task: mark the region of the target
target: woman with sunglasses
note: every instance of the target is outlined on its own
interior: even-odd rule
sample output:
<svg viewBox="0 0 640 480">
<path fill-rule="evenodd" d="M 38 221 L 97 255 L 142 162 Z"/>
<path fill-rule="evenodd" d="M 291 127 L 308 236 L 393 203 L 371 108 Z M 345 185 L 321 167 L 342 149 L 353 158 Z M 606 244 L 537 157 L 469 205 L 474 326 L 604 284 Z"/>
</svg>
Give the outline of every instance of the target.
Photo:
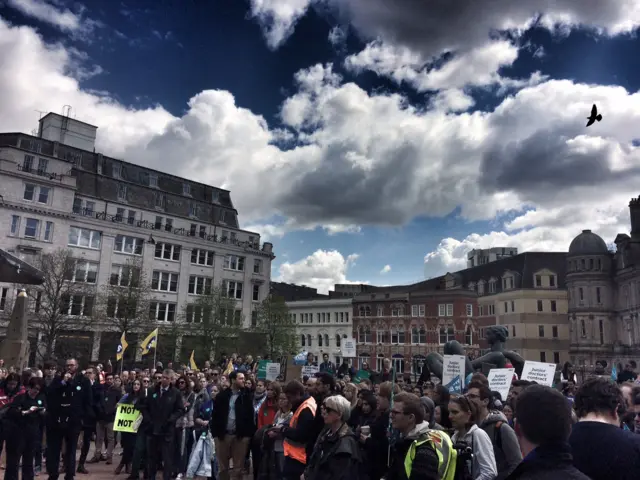
<svg viewBox="0 0 640 480">
<path fill-rule="evenodd" d="M 363 458 L 355 435 L 347 424 L 351 414 L 351 403 L 342 396 L 335 395 L 326 398 L 321 406 L 321 413 L 325 424 L 325 428 L 317 439 L 313 452 L 304 473 L 304 480 L 332 480 L 360 478 L 363 472 Z"/>
<path fill-rule="evenodd" d="M 454 429 L 454 433 L 451 439 L 458 452 L 458 468 L 460 468 L 461 451 L 466 455 L 467 461 L 466 467 L 470 478 L 474 480 L 494 480 L 498 475 L 492 442 L 487 433 L 476 425 L 478 419 L 479 407 L 475 401 L 464 396 L 459 396 L 450 398 L 449 405 L 449 418 Z"/>
</svg>

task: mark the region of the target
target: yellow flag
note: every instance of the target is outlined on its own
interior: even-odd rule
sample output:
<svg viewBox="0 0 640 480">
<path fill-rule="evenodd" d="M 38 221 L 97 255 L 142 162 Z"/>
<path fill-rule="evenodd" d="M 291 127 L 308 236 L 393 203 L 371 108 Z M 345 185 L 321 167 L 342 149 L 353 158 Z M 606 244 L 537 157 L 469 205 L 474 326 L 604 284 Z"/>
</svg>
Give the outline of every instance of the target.
<svg viewBox="0 0 640 480">
<path fill-rule="evenodd" d="M 228 375 L 232 372 L 234 371 L 233 365 L 233 361 L 230 359 L 228 363 L 227 367 L 223 373 L 224 375 Z"/>
<path fill-rule="evenodd" d="M 140 346 L 141 352 L 143 356 L 149 353 L 152 349 L 157 347 L 158 330 L 157 328 L 149 334 L 143 341 Z"/>
<path fill-rule="evenodd" d="M 128 344 L 125 337 L 126 337 L 126 333 L 124 332 L 123 331 L 121 338 L 120 344 L 118 345 L 117 352 L 117 361 L 121 361 L 128 346 Z"/>
<path fill-rule="evenodd" d="M 190 357 L 190 366 L 191 370 L 197 370 L 197 366 L 194 358 L 195 350 L 193 350 Z"/>
</svg>

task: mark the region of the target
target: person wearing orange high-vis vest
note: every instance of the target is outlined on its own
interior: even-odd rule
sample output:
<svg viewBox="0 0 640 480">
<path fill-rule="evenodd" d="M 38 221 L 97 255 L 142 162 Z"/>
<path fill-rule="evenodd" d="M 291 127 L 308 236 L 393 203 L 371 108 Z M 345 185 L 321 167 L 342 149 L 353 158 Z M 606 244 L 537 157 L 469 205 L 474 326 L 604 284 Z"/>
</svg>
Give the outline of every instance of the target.
<svg viewBox="0 0 640 480">
<path fill-rule="evenodd" d="M 287 383 L 283 390 L 292 406 L 294 414 L 290 421 L 288 426 L 281 427 L 281 434 L 283 438 L 284 455 L 285 459 L 283 473 L 283 480 L 299 480 L 307 465 L 309 447 L 313 448 L 316 438 L 313 427 L 317 406 L 315 399 L 304 392 L 304 387 L 297 379 Z"/>
</svg>

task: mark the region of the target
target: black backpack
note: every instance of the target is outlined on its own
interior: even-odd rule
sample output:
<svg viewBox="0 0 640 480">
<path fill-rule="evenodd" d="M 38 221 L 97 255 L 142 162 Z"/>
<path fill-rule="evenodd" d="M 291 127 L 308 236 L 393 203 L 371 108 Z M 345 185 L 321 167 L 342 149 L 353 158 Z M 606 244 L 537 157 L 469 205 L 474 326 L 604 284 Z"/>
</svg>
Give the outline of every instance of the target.
<svg viewBox="0 0 640 480">
<path fill-rule="evenodd" d="M 455 475 L 453 480 L 473 480 L 473 463 L 474 459 L 473 448 L 473 442 L 470 444 L 464 441 L 459 440 L 454 443 L 453 446 L 457 454 Z"/>
</svg>

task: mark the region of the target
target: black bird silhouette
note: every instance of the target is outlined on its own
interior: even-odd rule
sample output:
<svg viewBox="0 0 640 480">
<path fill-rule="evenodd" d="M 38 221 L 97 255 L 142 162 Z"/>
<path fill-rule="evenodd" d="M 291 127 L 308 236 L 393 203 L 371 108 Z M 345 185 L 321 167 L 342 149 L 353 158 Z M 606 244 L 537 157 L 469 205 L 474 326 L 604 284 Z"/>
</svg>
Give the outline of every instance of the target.
<svg viewBox="0 0 640 480">
<path fill-rule="evenodd" d="M 588 120 L 587 127 L 595 123 L 596 119 L 599 123 L 602 119 L 602 115 L 598 114 L 596 105 L 594 104 L 592 108 L 590 117 L 587 117 Z"/>
</svg>

